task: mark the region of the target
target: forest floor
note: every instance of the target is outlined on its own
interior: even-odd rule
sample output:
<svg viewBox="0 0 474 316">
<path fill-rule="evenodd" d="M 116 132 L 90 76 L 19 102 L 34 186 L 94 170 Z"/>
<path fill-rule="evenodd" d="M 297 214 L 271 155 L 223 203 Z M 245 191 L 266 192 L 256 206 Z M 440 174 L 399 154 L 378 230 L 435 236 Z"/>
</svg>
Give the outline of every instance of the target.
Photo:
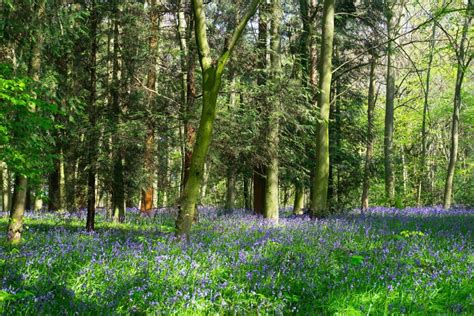
<svg viewBox="0 0 474 316">
<path fill-rule="evenodd" d="M 159 209 L 153 217 L 144 217 L 135 211 L 130 211 L 125 224 L 114 224 L 107 221 L 103 213 L 98 214 L 95 233 L 84 232 L 84 214 L 27 213 L 23 244 L 13 249 L 5 243 L 7 218 L 0 219 L 0 314 L 176 314 L 342 314 L 346 315 L 373 314 L 474 314 L 474 248 L 473 244 L 474 210 L 462 209 L 446 211 L 436 208 L 416 208 L 402 210 L 375 208 L 364 214 L 354 212 L 321 220 L 284 215 L 278 225 L 270 225 L 262 219 L 238 210 L 226 215 L 211 208 L 202 208 L 200 212 L 200 222 L 194 226 L 190 245 L 173 239 L 173 214 Z"/>
</svg>

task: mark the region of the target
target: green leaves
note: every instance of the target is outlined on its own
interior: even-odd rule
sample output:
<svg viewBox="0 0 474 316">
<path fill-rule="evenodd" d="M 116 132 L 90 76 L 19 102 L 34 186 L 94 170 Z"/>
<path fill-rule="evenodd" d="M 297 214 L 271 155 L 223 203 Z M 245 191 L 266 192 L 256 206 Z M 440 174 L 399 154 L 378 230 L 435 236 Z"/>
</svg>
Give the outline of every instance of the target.
<svg viewBox="0 0 474 316">
<path fill-rule="evenodd" d="M 353 265 L 361 265 L 364 261 L 364 257 L 359 255 L 354 255 L 350 257 L 350 263 Z"/>
<path fill-rule="evenodd" d="M 51 139 L 51 133 L 54 128 L 53 120 L 53 116 L 58 113 L 56 105 L 43 101 L 42 96 L 45 95 L 40 86 L 36 85 L 32 80 L 26 77 L 17 77 L 13 75 L 8 66 L 0 64 L 0 161 L 4 161 L 10 170 L 24 175 L 34 179 L 40 173 L 49 167 L 51 158 L 50 151 L 52 142 Z"/>
<path fill-rule="evenodd" d="M 6 291 L 2 290 L 1 292 L 0 290 L 0 302 L 9 301 L 14 301 L 25 298 L 30 296 L 34 296 L 35 294 L 27 290 L 24 290 L 15 294 L 12 294 Z"/>
</svg>

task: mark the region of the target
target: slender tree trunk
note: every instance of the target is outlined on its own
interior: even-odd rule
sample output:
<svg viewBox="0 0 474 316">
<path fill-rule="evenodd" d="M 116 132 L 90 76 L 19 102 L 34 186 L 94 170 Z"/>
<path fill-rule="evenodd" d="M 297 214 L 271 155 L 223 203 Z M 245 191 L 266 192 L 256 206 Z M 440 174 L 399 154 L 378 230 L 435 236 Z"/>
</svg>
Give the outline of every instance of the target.
<svg viewBox="0 0 474 316">
<path fill-rule="evenodd" d="M 426 79 L 425 83 L 424 96 L 423 115 L 422 120 L 422 149 L 420 161 L 419 172 L 419 177 L 417 189 L 417 194 L 416 198 L 418 207 L 423 203 L 421 201 L 422 197 L 422 192 L 426 190 L 427 186 L 426 176 L 426 164 L 427 142 L 427 118 L 429 107 L 430 80 L 431 69 L 433 60 L 434 52 L 434 48 L 436 36 L 436 23 L 433 23 L 430 43 L 429 50 L 429 58 L 427 68 Z"/>
<path fill-rule="evenodd" d="M 251 208 L 251 197 L 250 190 L 251 185 L 250 180 L 247 175 L 244 174 L 243 177 L 243 186 L 244 202 L 244 206 L 245 210 L 250 210 Z"/>
<path fill-rule="evenodd" d="M 461 42 L 459 46 L 459 50 L 457 52 L 457 71 L 453 105 L 454 105 L 452 120 L 451 139 L 451 143 L 447 173 L 444 191 L 443 208 L 448 210 L 451 206 L 452 200 L 453 182 L 458 151 L 459 133 L 459 119 L 462 96 L 461 97 L 463 79 L 471 60 L 472 60 L 473 56 L 466 56 L 466 52 L 469 46 L 468 32 L 473 16 L 474 5 L 472 1 L 469 1 L 467 7 L 467 12 L 463 27 Z"/>
<path fill-rule="evenodd" d="M 149 90 L 147 97 L 147 111 L 151 114 L 153 106 L 154 95 L 151 91 L 155 91 L 156 79 L 157 49 L 158 45 L 158 19 L 159 21 L 158 9 L 156 0 L 150 0 L 149 16 L 151 25 L 150 29 L 149 46 L 150 51 L 149 56 L 150 62 L 149 62 L 146 86 Z M 153 207 L 153 203 L 154 159 L 154 155 L 155 137 L 154 124 L 151 118 L 146 118 L 146 125 L 147 133 L 146 137 L 144 159 L 144 169 L 148 176 L 144 189 L 142 189 L 141 208 L 141 212 L 150 212 Z"/>
<path fill-rule="evenodd" d="M 23 224 L 23 216 L 26 204 L 26 193 L 28 186 L 28 182 L 26 176 L 21 174 L 16 174 L 15 177 L 14 193 L 12 199 L 12 204 L 8 226 L 7 238 L 9 242 L 15 244 L 20 242 Z M 39 82 L 42 58 L 43 39 L 42 26 L 45 13 L 45 0 L 39 0 L 36 4 L 35 10 L 36 12 L 35 21 L 37 25 L 32 34 L 33 37 L 29 70 L 29 75 L 35 82 Z"/>
<path fill-rule="evenodd" d="M 363 183 L 361 202 L 361 210 L 367 210 L 369 205 L 369 194 L 371 171 L 372 160 L 373 152 L 373 148 L 374 134 L 373 134 L 375 103 L 375 75 L 376 57 L 372 55 L 370 64 L 369 83 L 368 100 L 367 121 L 368 119 L 367 128 L 367 135 L 366 152 Z"/>
<path fill-rule="evenodd" d="M 258 63 L 259 73 L 257 79 L 257 84 L 262 87 L 266 82 L 266 71 L 268 64 L 268 59 L 269 59 L 267 46 L 268 36 L 268 21 L 266 0 L 259 9 L 258 20 L 258 38 L 257 47 L 259 56 Z M 265 205 L 266 179 L 266 166 L 260 162 L 254 167 L 253 174 L 253 198 L 254 200 L 253 205 L 255 214 L 262 215 L 264 214 Z"/>
<path fill-rule="evenodd" d="M 320 120 L 317 131 L 316 147 L 317 153 L 315 170 L 313 182 L 313 194 L 311 204 L 311 211 L 314 216 L 323 216 L 327 214 L 328 206 L 327 200 L 328 192 L 329 162 L 329 133 L 328 129 L 330 105 L 330 98 L 332 71 L 332 56 L 334 29 L 334 0 L 324 0 L 322 37 L 319 82 L 319 86 L 318 105 L 320 113 Z"/>
<path fill-rule="evenodd" d="M 90 11 L 90 31 L 91 49 L 89 59 L 90 57 L 90 72 L 88 110 L 88 116 L 91 129 L 88 136 L 88 151 L 87 149 L 88 161 L 87 202 L 87 209 L 86 230 L 90 232 L 94 230 L 95 218 L 96 196 L 96 175 L 97 139 L 97 132 L 95 129 L 97 117 L 96 116 L 96 88 L 97 74 L 96 70 L 97 64 L 98 36 L 98 28 L 99 20 L 95 0 L 92 0 Z"/>
<path fill-rule="evenodd" d="M 112 58 L 113 62 L 112 69 L 112 83 L 110 89 L 110 94 L 113 119 L 113 126 L 114 132 L 112 138 L 113 173 L 112 190 L 112 214 L 114 222 L 123 222 L 125 218 L 125 195 L 124 184 L 123 147 L 121 143 L 120 134 L 121 113 L 119 93 L 119 88 L 120 84 L 119 79 L 119 59 L 118 55 L 119 47 L 119 26 L 117 21 L 119 14 L 119 8 L 115 8 L 115 19 L 113 29 L 113 53 Z"/>
<path fill-rule="evenodd" d="M 295 186 L 295 197 L 293 209 L 293 213 L 296 215 L 301 215 L 303 214 L 304 200 L 304 186 L 300 183 L 296 183 Z"/>
<path fill-rule="evenodd" d="M 393 205 L 395 198 L 395 180 L 393 168 L 393 139 L 394 117 L 394 103 L 396 87 L 395 82 L 394 52 L 395 45 L 394 41 L 395 35 L 396 20 L 393 8 L 387 8 L 387 35 L 389 41 L 387 45 L 387 60 L 386 83 L 386 99 L 385 118 L 384 141 L 384 157 L 385 179 L 385 194 L 389 204 Z"/>
<path fill-rule="evenodd" d="M 226 196 L 225 209 L 227 210 L 231 210 L 235 208 L 235 202 L 236 194 L 235 187 L 236 177 L 235 170 L 232 166 L 228 165 L 227 176 Z"/>
<path fill-rule="evenodd" d="M 11 192 L 10 181 L 11 183 L 10 177 L 10 173 L 7 166 L 5 164 L 2 171 L 3 178 L 2 176 L 2 189 L 3 187 L 2 196 L 2 209 L 4 212 L 8 212 L 11 208 Z"/>
<path fill-rule="evenodd" d="M 48 197 L 48 210 L 51 211 L 55 211 L 59 209 L 59 165 L 58 161 L 55 161 L 54 166 L 54 168 L 49 175 Z"/>
<path fill-rule="evenodd" d="M 196 129 L 191 119 L 194 108 L 196 93 L 196 88 L 195 69 L 196 65 L 195 60 L 195 46 L 193 43 L 193 34 L 192 29 L 194 25 L 193 15 L 191 14 L 189 18 L 189 25 L 186 25 L 185 6 L 185 0 L 180 0 L 180 10 L 178 14 L 178 32 L 180 39 L 181 58 L 182 78 L 182 91 L 181 95 L 184 111 L 183 127 L 184 133 L 184 147 L 183 170 L 181 188 L 181 192 L 189 176 L 189 170 L 191 161 L 192 151 L 196 136 Z"/>
<path fill-rule="evenodd" d="M 266 169 L 265 202 L 263 216 L 277 222 L 279 218 L 278 178 L 278 171 L 279 166 L 278 153 L 279 113 L 279 98 L 277 94 L 270 103 L 269 116 L 268 120 L 267 141 L 269 160 Z M 277 86 L 280 73 L 280 20 L 281 16 L 280 9 L 281 4 L 279 0 L 271 0 L 271 13 L 270 36 L 270 70 L 275 86 Z"/>
</svg>

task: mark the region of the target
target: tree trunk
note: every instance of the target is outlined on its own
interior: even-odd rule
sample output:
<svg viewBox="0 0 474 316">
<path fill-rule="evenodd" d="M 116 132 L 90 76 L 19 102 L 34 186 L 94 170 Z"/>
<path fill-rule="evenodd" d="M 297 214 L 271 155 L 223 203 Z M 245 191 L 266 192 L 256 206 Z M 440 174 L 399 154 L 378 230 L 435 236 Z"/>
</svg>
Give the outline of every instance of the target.
<svg viewBox="0 0 474 316">
<path fill-rule="evenodd" d="M 311 204 L 311 211 L 314 216 L 323 216 L 327 214 L 328 206 L 327 200 L 328 192 L 329 162 L 329 136 L 328 131 L 330 104 L 330 98 L 332 71 L 332 57 L 334 26 L 334 0 L 324 0 L 323 19 L 322 37 L 321 52 L 321 58 L 320 63 L 318 104 L 320 113 L 320 122 L 318 123 L 316 149 L 317 153 L 316 160 L 316 164 L 313 182 L 313 194 Z"/>
<path fill-rule="evenodd" d="M 149 91 L 147 94 L 147 110 L 150 115 L 152 112 L 154 96 L 151 91 L 155 91 L 156 77 L 157 51 L 158 43 L 158 24 L 159 14 L 156 0 L 150 0 L 149 16 L 151 25 L 150 29 L 149 46 L 150 53 L 149 54 L 150 61 L 148 66 L 148 70 L 146 86 Z M 141 207 L 141 212 L 150 212 L 153 207 L 153 197 L 154 193 L 153 189 L 154 173 L 154 149 L 155 143 L 154 134 L 154 124 L 151 118 L 146 118 L 146 125 L 147 133 L 146 137 L 144 159 L 144 169 L 148 176 L 145 186 L 142 190 Z"/>
<path fill-rule="evenodd" d="M 16 175 L 14 188 L 12 208 L 10 214 L 8 229 L 7 237 L 10 243 L 16 244 L 21 241 L 21 235 L 23 227 L 23 215 L 25 210 L 25 206 L 27 189 L 27 181 L 26 177 L 20 175 Z"/>
<path fill-rule="evenodd" d="M 202 72 L 202 87 L 203 91 L 202 98 L 202 110 L 201 117 L 192 155 L 188 181 L 187 179 L 181 198 L 181 203 L 176 224 L 176 235 L 180 237 L 186 235 L 188 240 L 193 220 L 202 179 L 204 166 L 212 135 L 213 125 L 215 119 L 217 99 L 221 84 L 222 75 L 226 64 L 232 53 L 237 42 L 242 35 L 243 31 L 249 20 L 254 14 L 260 1 L 258 0 L 253 0 L 243 18 L 238 24 L 231 37 L 226 43 L 224 51 L 220 56 L 217 61 L 213 62 L 209 45 L 207 38 L 206 23 L 206 19 L 202 0 L 193 0 L 193 8 L 195 20 L 195 32 L 200 54 L 200 61 Z"/>
<path fill-rule="evenodd" d="M 226 196 L 225 209 L 227 210 L 231 210 L 235 208 L 235 200 L 236 196 L 235 185 L 236 177 L 235 170 L 232 166 L 228 165 L 227 176 Z"/>
<path fill-rule="evenodd" d="M 99 20 L 95 0 L 92 0 L 90 11 L 90 29 L 91 49 L 89 59 L 90 57 L 90 72 L 88 110 L 88 116 L 91 129 L 88 136 L 87 153 L 88 162 L 87 201 L 87 209 L 86 230 L 90 232 L 94 230 L 95 218 L 96 196 L 96 173 L 97 143 L 97 137 L 95 129 L 96 123 L 96 108 L 95 104 L 96 100 L 96 88 L 97 74 L 96 70 L 97 64 L 97 59 L 98 41 L 97 36 Z"/>
<path fill-rule="evenodd" d="M 119 128 L 121 121 L 122 112 L 120 107 L 119 88 L 120 84 L 119 79 L 119 59 L 118 55 L 119 47 L 119 32 L 118 17 L 120 13 L 119 8 L 115 7 L 116 12 L 115 13 L 113 31 L 112 80 L 110 88 L 110 94 L 112 112 L 113 126 L 112 144 L 113 168 L 112 193 L 112 214 L 114 222 L 123 222 L 125 218 L 125 195 L 124 184 L 123 147 L 121 143 L 120 132 Z"/>
<path fill-rule="evenodd" d="M 251 204 L 250 187 L 251 185 L 250 180 L 247 175 L 244 174 L 243 177 L 243 188 L 244 202 L 244 206 L 245 210 L 250 210 L 251 208 Z"/>
<path fill-rule="evenodd" d="M 426 169 L 427 138 L 427 118 L 429 107 L 430 78 L 431 70 L 434 54 L 434 48 L 436 36 L 436 24 L 437 23 L 433 22 L 432 31 L 429 49 L 429 58 L 427 68 L 426 79 L 425 83 L 424 96 L 423 115 L 422 120 L 422 149 L 420 161 L 419 171 L 419 177 L 417 189 L 417 194 L 416 198 L 418 206 L 421 206 L 422 194 L 427 188 Z"/>
<path fill-rule="evenodd" d="M 453 182 L 458 151 L 459 133 L 459 119 L 462 95 L 461 97 L 463 79 L 469 64 L 473 57 L 468 55 L 466 60 L 466 51 L 469 46 L 468 35 L 468 31 L 473 17 L 472 13 L 473 7 L 472 1 L 469 1 L 467 7 L 467 12 L 462 31 L 462 36 L 458 51 L 457 52 L 457 72 L 453 105 L 454 105 L 452 120 L 451 139 L 451 143 L 448 167 L 444 191 L 443 208 L 448 210 L 451 206 L 452 200 Z"/>
<path fill-rule="evenodd" d="M 265 202 L 264 205 L 264 217 L 278 222 L 279 214 L 278 179 L 279 169 L 278 151 L 279 133 L 279 97 L 277 93 L 270 104 L 268 123 L 267 140 L 269 159 L 266 169 Z M 277 87 L 281 69 L 280 62 L 280 23 L 281 15 L 280 8 L 281 4 L 280 0 L 272 0 L 271 5 L 270 45 L 270 72 L 275 85 Z"/>
<path fill-rule="evenodd" d="M 388 204 L 393 205 L 395 198 L 395 181 L 393 167 L 393 139 L 394 117 L 394 103 L 396 87 L 395 86 L 395 70 L 393 62 L 395 43 L 394 44 L 395 36 L 395 16 L 393 8 L 387 8 L 387 34 L 388 38 L 387 51 L 386 91 L 385 125 L 384 132 L 384 158 L 385 180 L 385 193 Z"/>
<path fill-rule="evenodd" d="M 11 192 L 10 181 L 11 183 L 10 177 L 10 173 L 6 165 L 5 164 L 2 170 L 2 209 L 4 212 L 8 212 L 11 208 Z"/>
<path fill-rule="evenodd" d="M 195 46 L 193 43 L 193 36 L 192 29 L 194 25 L 193 15 L 189 15 L 189 25 L 186 25 L 185 6 L 185 0 L 180 0 L 180 10 L 178 14 L 178 33 L 180 38 L 182 82 L 181 93 L 183 108 L 184 150 L 182 182 L 181 183 L 181 192 L 184 188 L 184 186 L 189 176 L 189 171 L 191 160 L 192 150 L 196 136 L 196 129 L 191 120 L 192 114 L 194 107 L 196 95 L 195 62 Z"/>
<path fill-rule="evenodd" d="M 258 57 L 258 65 L 259 73 L 257 79 L 257 84 L 261 86 L 265 85 L 266 79 L 266 70 L 268 62 L 268 48 L 267 50 L 268 31 L 267 2 L 266 1 L 259 7 L 258 22 L 258 38 L 257 47 L 259 56 Z M 266 185 L 266 166 L 260 162 L 254 167 L 253 174 L 253 196 L 254 200 L 253 205 L 255 214 L 262 215 L 264 214 Z"/>
<path fill-rule="evenodd" d="M 14 193 L 12 199 L 12 206 L 9 219 L 7 239 L 12 243 L 19 243 L 21 239 L 23 216 L 25 209 L 27 189 L 28 185 L 26 176 L 21 174 L 15 174 L 15 180 Z M 35 82 L 39 82 L 42 58 L 43 36 L 41 25 L 44 21 L 43 20 L 45 13 L 45 0 L 39 0 L 36 5 L 35 9 L 36 13 L 35 20 L 37 26 L 33 31 L 32 37 L 33 37 L 29 70 L 29 75 Z"/>
<path fill-rule="evenodd" d="M 375 98 L 375 75 L 376 57 L 372 55 L 370 64 L 369 83 L 368 99 L 367 122 L 367 135 L 366 152 L 363 183 L 361 202 L 361 210 L 367 210 L 369 205 L 369 194 L 371 171 L 372 160 L 373 152 L 373 143 L 374 139 L 373 128 L 374 124 Z"/>
<path fill-rule="evenodd" d="M 253 173 L 253 205 L 254 213 L 258 215 L 263 215 L 265 196 L 265 190 L 266 180 L 264 176 L 266 168 L 263 165 L 259 165 L 254 168 Z"/>
<path fill-rule="evenodd" d="M 295 197 L 293 209 L 293 213 L 296 215 L 301 215 L 303 214 L 304 200 L 304 186 L 300 183 L 296 183 L 295 186 Z"/>
</svg>

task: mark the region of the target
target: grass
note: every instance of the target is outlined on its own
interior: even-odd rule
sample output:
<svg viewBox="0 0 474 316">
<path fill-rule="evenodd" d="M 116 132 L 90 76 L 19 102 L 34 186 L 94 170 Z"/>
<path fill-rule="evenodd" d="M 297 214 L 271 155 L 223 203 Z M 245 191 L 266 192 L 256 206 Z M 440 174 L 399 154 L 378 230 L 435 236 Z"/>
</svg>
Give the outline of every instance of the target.
<svg viewBox="0 0 474 316">
<path fill-rule="evenodd" d="M 154 218 L 145 218 L 131 211 L 125 224 L 112 224 L 99 214 L 95 234 L 83 231 L 84 221 L 82 214 L 27 213 L 24 243 L 14 249 L 5 243 L 6 218 L 0 219 L 0 270 L 1 276 L 0 313 L 8 315 L 19 314 L 177 314 L 182 315 L 213 314 L 327 314 L 351 315 L 412 314 L 474 314 L 473 245 L 474 210 L 443 211 L 433 208 L 397 210 L 376 208 L 365 214 L 352 213 L 319 220 L 288 216 L 281 219 L 279 225 L 270 225 L 260 218 L 238 211 L 228 215 L 219 215 L 215 209 L 201 209 L 200 222 L 194 227 L 191 244 L 177 242 L 172 236 L 173 220 L 171 214 L 158 212 Z"/>
</svg>

